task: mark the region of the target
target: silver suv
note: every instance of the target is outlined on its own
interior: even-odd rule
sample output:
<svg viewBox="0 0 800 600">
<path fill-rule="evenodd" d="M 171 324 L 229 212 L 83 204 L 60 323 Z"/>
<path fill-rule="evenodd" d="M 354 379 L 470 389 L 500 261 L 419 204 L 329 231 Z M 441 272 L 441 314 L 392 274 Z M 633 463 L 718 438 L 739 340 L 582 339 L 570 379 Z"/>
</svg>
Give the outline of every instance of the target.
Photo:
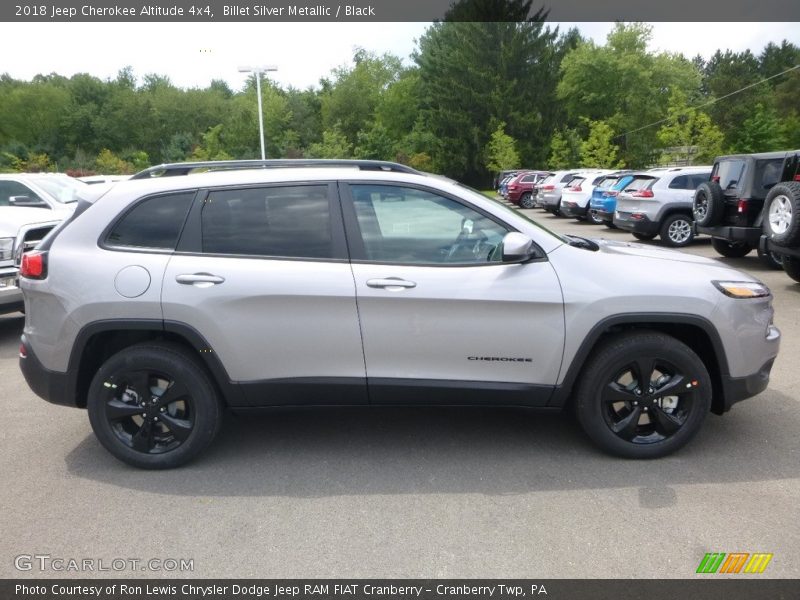
<svg viewBox="0 0 800 600">
<path fill-rule="evenodd" d="M 693 225 L 694 221 L 692 213 L 695 190 L 704 182 L 708 182 L 711 175 L 711 166 L 705 167 L 680 167 L 636 173 L 630 184 L 618 194 L 613 222 L 618 228 L 631 231 L 636 238 L 642 240 L 654 239 L 658 235 L 665 246 L 682 247 L 689 245 L 694 239 Z"/>
<path fill-rule="evenodd" d="M 224 407 L 239 411 L 286 405 L 514 405 L 554 411 L 571 405 L 588 436 L 605 451 L 631 458 L 657 458 L 680 448 L 694 436 L 709 411 L 721 414 L 737 402 L 765 390 L 779 345 L 769 289 L 752 277 L 712 260 L 649 247 L 556 235 L 521 214 L 451 180 L 422 174 L 402 165 L 370 161 L 166 164 L 113 187 L 95 202 L 81 201 L 73 217 L 22 258 L 26 318 L 19 365 L 34 392 L 53 403 L 86 408 L 97 438 L 117 458 L 143 468 L 166 468 L 184 463 L 210 444 L 219 428 Z M 194 166 L 212 170 L 193 174 Z"/>
</svg>

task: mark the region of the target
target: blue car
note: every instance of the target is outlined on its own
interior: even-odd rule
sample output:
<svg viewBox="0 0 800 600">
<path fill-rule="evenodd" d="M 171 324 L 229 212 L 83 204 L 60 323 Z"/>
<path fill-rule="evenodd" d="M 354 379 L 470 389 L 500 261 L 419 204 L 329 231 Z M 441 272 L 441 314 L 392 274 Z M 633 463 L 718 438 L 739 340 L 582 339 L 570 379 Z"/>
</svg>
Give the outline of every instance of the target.
<svg viewBox="0 0 800 600">
<path fill-rule="evenodd" d="M 605 176 L 596 186 L 592 194 L 589 205 L 589 211 L 588 215 L 591 222 L 597 224 L 603 224 L 610 228 L 614 228 L 613 219 L 616 206 L 616 197 L 633 179 L 633 175 L 628 173 L 619 173 Z"/>
</svg>

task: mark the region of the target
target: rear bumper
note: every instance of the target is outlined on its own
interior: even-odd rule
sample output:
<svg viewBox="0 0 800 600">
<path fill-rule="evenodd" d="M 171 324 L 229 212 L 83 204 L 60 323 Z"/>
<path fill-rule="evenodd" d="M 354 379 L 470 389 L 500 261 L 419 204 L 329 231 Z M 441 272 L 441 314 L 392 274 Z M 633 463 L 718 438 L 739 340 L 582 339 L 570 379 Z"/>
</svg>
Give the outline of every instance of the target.
<svg viewBox="0 0 800 600">
<path fill-rule="evenodd" d="M 579 206 L 574 203 L 570 203 L 566 202 L 562 199 L 560 211 L 562 216 L 569 217 L 586 217 L 588 210 L 588 206 Z"/>
<path fill-rule="evenodd" d="M 609 212 L 603 209 L 598 209 L 590 208 L 590 211 L 595 217 L 608 222 L 612 222 L 614 214 L 613 212 Z"/>
<path fill-rule="evenodd" d="M 800 247 L 789 247 L 777 245 L 766 236 L 762 235 L 759 241 L 758 248 L 763 252 L 770 251 L 782 256 L 789 256 L 795 258 L 800 258 Z"/>
<path fill-rule="evenodd" d="M 745 242 L 754 247 L 758 246 L 762 232 L 761 228 L 757 227 L 716 226 L 712 227 L 706 227 L 698 226 L 695 222 L 694 226 L 695 234 L 705 234 L 712 237 L 734 242 Z"/>
<path fill-rule="evenodd" d="M 658 233 L 659 229 L 659 223 L 652 221 L 646 217 L 639 219 L 634 219 L 630 217 L 630 213 L 622 213 L 616 212 L 613 218 L 613 224 L 619 228 L 627 231 L 649 235 Z"/>
<path fill-rule="evenodd" d="M 61 405 L 76 407 L 76 395 L 71 389 L 66 373 L 62 373 L 48 370 L 41 363 L 33 351 L 24 334 L 20 340 L 26 356 L 20 353 L 19 364 L 24 377 L 30 388 L 36 395 L 49 402 Z"/>
</svg>

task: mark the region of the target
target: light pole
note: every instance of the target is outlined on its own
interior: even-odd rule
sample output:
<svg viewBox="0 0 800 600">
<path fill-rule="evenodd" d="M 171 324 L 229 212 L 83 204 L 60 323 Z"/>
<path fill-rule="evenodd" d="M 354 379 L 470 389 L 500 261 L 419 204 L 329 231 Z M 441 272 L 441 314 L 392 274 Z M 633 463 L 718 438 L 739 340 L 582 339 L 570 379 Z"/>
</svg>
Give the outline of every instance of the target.
<svg viewBox="0 0 800 600">
<path fill-rule="evenodd" d="M 260 77 L 264 73 L 271 71 L 277 71 L 277 67 L 273 65 L 253 66 L 242 66 L 238 67 L 238 72 L 251 73 L 255 75 L 257 87 L 258 114 L 259 120 L 259 125 L 261 152 L 261 159 L 265 161 L 265 146 L 263 120 L 262 100 L 261 95 Z"/>
</svg>

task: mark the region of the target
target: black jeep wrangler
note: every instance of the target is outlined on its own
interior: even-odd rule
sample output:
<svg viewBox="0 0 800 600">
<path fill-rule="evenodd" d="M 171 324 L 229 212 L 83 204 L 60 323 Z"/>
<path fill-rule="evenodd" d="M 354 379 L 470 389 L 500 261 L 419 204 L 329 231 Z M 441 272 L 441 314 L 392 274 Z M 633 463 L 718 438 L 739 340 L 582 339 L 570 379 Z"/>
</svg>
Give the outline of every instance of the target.
<svg viewBox="0 0 800 600">
<path fill-rule="evenodd" d="M 723 156 L 715 158 L 710 181 L 699 186 L 695 194 L 693 208 L 696 232 L 711 236 L 714 249 L 725 257 L 743 257 L 755 248 L 760 256 L 768 265 L 778 268 L 782 266 L 793 279 L 800 281 L 800 150 Z"/>
</svg>

